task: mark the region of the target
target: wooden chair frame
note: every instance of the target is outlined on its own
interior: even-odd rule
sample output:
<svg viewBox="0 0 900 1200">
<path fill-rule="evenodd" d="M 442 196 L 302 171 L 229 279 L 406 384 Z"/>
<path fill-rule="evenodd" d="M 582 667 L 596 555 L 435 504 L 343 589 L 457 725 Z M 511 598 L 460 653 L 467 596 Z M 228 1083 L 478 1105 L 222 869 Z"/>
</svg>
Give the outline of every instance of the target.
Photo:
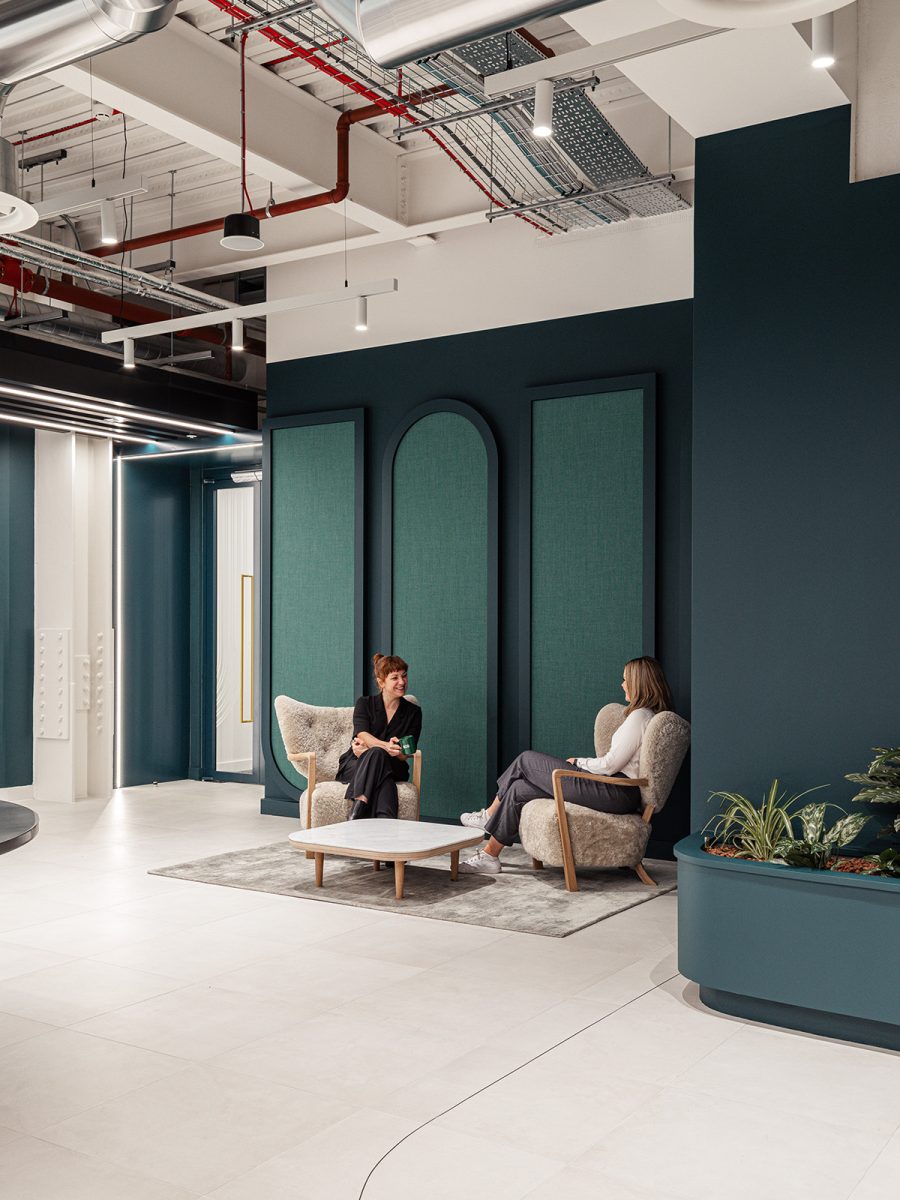
<svg viewBox="0 0 900 1200">
<path fill-rule="evenodd" d="M 649 782 L 646 778 L 630 779 L 598 775 L 578 770 L 555 769 L 552 774 L 553 792 L 556 806 L 563 860 L 563 865 L 566 889 L 571 892 L 579 890 L 576 875 L 576 869 L 562 787 L 562 781 L 566 778 L 581 778 L 617 786 L 636 787 L 648 786 Z M 649 875 L 641 862 L 633 868 L 641 881 L 650 886 L 656 886 L 655 882 Z M 655 808 L 649 804 L 643 808 L 642 816 L 643 822 L 649 825 Z M 536 868 L 540 869 L 544 865 L 537 860 L 533 860 Z"/>
<path fill-rule="evenodd" d="M 287 759 L 297 766 L 301 774 L 307 778 L 306 829 L 311 829 L 311 804 L 317 781 L 316 762 L 316 751 L 297 754 L 289 754 Z M 417 789 L 417 799 L 415 821 L 420 820 L 421 799 L 422 751 L 417 749 L 413 756 L 412 782 Z"/>
</svg>

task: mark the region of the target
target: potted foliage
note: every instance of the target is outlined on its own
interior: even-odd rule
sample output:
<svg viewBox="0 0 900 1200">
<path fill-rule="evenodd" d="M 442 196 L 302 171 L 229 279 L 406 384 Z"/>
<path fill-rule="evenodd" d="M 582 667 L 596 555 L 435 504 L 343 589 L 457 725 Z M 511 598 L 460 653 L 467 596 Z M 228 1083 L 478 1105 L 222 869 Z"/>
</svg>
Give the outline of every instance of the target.
<svg viewBox="0 0 900 1200">
<path fill-rule="evenodd" d="M 865 774 L 849 774 L 844 777 L 853 783 L 862 784 L 862 789 L 851 799 L 868 803 L 900 805 L 900 747 L 887 748 L 875 747 L 876 758 L 871 762 Z M 891 827 L 895 833 L 900 833 L 900 806 L 898 810 Z"/>
</svg>

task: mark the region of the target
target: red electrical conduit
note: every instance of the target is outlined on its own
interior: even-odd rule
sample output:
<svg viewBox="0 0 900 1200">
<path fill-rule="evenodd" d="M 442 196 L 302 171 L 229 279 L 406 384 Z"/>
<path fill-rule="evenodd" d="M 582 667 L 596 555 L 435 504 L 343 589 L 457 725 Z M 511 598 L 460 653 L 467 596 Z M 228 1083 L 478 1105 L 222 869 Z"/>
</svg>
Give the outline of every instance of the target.
<svg viewBox="0 0 900 1200">
<path fill-rule="evenodd" d="M 99 117 L 93 116 L 79 121 L 43 132 L 22 138 L 11 143 L 13 146 L 20 146 L 41 140 L 95 123 L 99 121 Z M 112 109 L 112 116 L 120 115 L 120 110 Z"/>
<path fill-rule="evenodd" d="M 13 257 L 0 253 L 0 282 L 17 289 L 20 295 L 52 298 L 138 324 L 144 324 L 167 319 L 170 315 L 167 311 L 134 303 L 116 296 L 100 293 L 63 281 L 54 280 L 33 272 Z M 206 328 L 178 331 L 175 336 L 221 346 L 228 346 L 230 340 L 227 330 Z M 265 344 L 255 339 L 245 339 L 246 352 L 265 357 Z M 216 326 L 215 313 L 211 313 L 210 327 Z"/>
</svg>

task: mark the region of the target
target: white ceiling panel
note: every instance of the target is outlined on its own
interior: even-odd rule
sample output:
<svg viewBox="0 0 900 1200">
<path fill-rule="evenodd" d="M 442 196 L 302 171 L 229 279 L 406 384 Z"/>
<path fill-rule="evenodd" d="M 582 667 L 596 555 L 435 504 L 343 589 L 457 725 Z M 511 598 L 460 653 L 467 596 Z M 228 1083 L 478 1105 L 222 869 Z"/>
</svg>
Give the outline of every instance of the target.
<svg viewBox="0 0 900 1200">
<path fill-rule="evenodd" d="M 809 47 L 792 25 L 773 28 L 735 30 L 619 63 L 617 67 L 691 135 L 698 137 L 848 103 L 847 98 L 827 72 L 811 68 Z"/>
<path fill-rule="evenodd" d="M 566 20 L 590 45 L 600 44 L 677 21 L 678 17 L 655 0 L 603 0 L 603 2 L 567 13 Z"/>
</svg>

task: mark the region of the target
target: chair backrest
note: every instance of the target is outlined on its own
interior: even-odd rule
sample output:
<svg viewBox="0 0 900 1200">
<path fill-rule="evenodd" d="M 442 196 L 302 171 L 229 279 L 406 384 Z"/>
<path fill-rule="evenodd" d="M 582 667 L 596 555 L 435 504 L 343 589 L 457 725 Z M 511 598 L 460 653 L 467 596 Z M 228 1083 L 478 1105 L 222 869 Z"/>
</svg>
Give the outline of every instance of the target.
<svg viewBox="0 0 900 1200">
<path fill-rule="evenodd" d="M 281 694 L 275 700 L 274 705 L 283 741 L 288 755 L 316 752 L 316 775 L 318 781 L 335 780 L 341 754 L 349 747 L 352 736 L 353 707 L 331 707 L 310 705 Z M 405 697 L 409 702 L 417 704 L 415 696 Z"/>
<path fill-rule="evenodd" d="M 643 807 L 652 806 L 658 811 L 665 805 L 688 749 L 690 741 L 690 724 L 672 711 L 656 713 L 647 725 L 641 746 L 640 776 L 649 780 L 648 786 L 641 788 L 641 799 Z M 595 721 L 594 737 L 596 754 L 601 756 L 608 752 L 613 734 L 624 721 L 625 706 L 612 702 L 600 710 Z"/>
</svg>

